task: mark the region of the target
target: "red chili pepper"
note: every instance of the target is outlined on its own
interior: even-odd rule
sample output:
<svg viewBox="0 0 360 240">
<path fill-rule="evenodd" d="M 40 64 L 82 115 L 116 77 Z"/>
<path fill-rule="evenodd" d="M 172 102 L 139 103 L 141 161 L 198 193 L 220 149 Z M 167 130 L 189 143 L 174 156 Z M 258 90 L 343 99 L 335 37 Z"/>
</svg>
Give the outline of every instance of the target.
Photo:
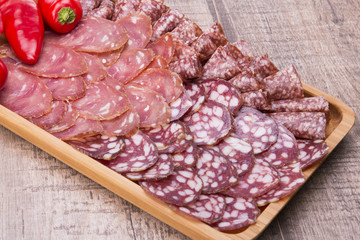
<svg viewBox="0 0 360 240">
<path fill-rule="evenodd" d="M 6 1 L 2 1 L 1 8 L 0 9 L 4 26 L 6 38 L 18 58 L 23 62 L 29 64 L 35 64 L 37 61 L 41 51 L 44 35 L 44 27 L 42 17 L 39 9 L 36 3 L 32 0 L 10 0 Z"/>
<path fill-rule="evenodd" d="M 0 90 L 4 88 L 7 79 L 8 71 L 5 65 L 1 59 L 0 60 Z"/>
<path fill-rule="evenodd" d="M 38 2 L 40 10 L 42 13 L 45 22 L 55 31 L 59 33 L 68 33 L 78 24 L 82 17 L 82 8 L 80 2 L 77 0 L 39 0 Z"/>
</svg>

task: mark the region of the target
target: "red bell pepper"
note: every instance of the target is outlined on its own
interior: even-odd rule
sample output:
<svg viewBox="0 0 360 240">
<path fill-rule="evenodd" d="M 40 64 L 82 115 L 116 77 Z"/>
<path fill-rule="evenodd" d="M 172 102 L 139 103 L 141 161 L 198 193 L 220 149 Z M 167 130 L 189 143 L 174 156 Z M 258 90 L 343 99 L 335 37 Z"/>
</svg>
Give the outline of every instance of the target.
<svg viewBox="0 0 360 240">
<path fill-rule="evenodd" d="M 5 35 L 11 47 L 19 59 L 26 64 L 35 64 L 37 61 L 41 51 L 44 35 L 44 27 L 41 14 L 37 4 L 32 0 L 8 0 L 6 1 L 1 1 L 1 6 L 0 10 L 1 12 L 3 25 L 5 30 Z"/>
<path fill-rule="evenodd" d="M 42 14 L 45 22 L 55 31 L 59 33 L 68 33 L 78 24 L 82 17 L 82 6 L 78 0 L 38 0 L 39 7 Z"/>
<path fill-rule="evenodd" d="M 7 79 L 8 71 L 5 65 L 1 59 L 0 60 L 0 91 L 4 86 L 5 84 Z"/>
</svg>

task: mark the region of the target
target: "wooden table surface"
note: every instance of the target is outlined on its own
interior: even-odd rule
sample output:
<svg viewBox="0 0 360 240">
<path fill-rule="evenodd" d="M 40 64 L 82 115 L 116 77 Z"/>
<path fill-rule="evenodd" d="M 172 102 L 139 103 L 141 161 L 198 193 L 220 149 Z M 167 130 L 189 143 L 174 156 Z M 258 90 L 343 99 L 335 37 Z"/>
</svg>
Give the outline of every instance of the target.
<svg viewBox="0 0 360 240">
<path fill-rule="evenodd" d="M 301 1 L 283 0 L 250 1 L 240 0 L 175 0 L 166 2 L 169 6 L 180 9 L 205 30 L 215 21 L 219 21 L 223 26 L 228 37 L 232 42 L 242 38 L 250 43 L 255 54 L 269 53 L 270 57 L 280 69 L 294 63 L 303 81 L 341 100 L 354 109 L 356 116 L 360 111 L 360 2 L 356 0 L 305 0 Z M 129 239 L 133 240 L 148 239 L 188 239 L 187 237 L 100 186 L 6 129 L 0 126 L 0 220 L 0 239 Z M 356 120 L 354 127 L 333 152 L 258 239 L 309 239 L 360 239 L 360 121 Z"/>
</svg>

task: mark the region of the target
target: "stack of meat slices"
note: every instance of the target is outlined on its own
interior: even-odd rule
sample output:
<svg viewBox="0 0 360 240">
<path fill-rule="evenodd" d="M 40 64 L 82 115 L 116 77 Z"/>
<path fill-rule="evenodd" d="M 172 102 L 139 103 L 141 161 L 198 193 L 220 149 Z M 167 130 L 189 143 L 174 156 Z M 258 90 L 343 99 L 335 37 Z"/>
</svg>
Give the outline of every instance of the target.
<svg viewBox="0 0 360 240">
<path fill-rule="evenodd" d="M 20 64 L 7 45 L 0 46 L 0 52 L 8 56 L 3 59 L 9 70 L 8 82 L 0 94 L 0 103 L 122 175 L 136 182 L 149 193 L 165 202 L 178 211 L 196 218 L 222 231 L 238 229 L 254 223 L 260 211 L 257 206 L 262 206 L 288 196 L 297 190 L 304 181 L 302 170 L 324 157 L 328 149 L 325 141 L 326 114 L 329 110 L 329 104 L 324 97 L 312 97 L 304 98 L 302 84 L 294 66 L 290 66 L 280 70 L 272 63 L 267 54 L 254 57 L 246 41 L 229 43 L 220 24 L 216 23 L 205 31 L 179 11 L 165 6 L 161 0 L 116 1 L 115 6 L 107 1 L 83 1 L 83 6 L 85 17 L 71 33 L 64 36 L 46 32 L 44 48 L 38 63 L 32 66 Z"/>
</svg>

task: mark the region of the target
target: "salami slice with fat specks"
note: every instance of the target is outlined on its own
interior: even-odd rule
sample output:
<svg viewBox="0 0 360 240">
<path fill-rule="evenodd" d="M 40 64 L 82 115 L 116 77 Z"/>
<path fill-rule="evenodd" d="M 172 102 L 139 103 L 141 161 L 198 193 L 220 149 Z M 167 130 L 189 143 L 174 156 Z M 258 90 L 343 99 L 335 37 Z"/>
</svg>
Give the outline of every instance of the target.
<svg viewBox="0 0 360 240">
<path fill-rule="evenodd" d="M 159 38 L 166 33 L 172 31 L 180 22 L 184 15 L 180 10 L 176 9 L 169 9 L 167 12 L 163 13 L 159 19 L 153 24 L 153 34 L 151 40 L 154 41 Z"/>
<path fill-rule="evenodd" d="M 298 74 L 294 66 L 292 65 L 264 79 L 261 83 L 266 90 L 269 94 L 269 98 L 272 100 L 288 99 L 299 98 L 303 98 L 303 88 Z"/>
<path fill-rule="evenodd" d="M 49 133 L 61 132 L 66 130 L 75 125 L 77 119 L 79 115 L 77 110 L 73 108 L 71 104 L 69 102 L 65 102 L 65 111 L 62 120 L 54 125 L 50 128 L 46 129 Z"/>
<path fill-rule="evenodd" d="M 128 110 L 124 113 L 117 117 L 111 120 L 105 120 L 101 121 L 101 124 L 103 128 L 103 135 L 112 136 L 126 136 L 130 135 L 134 133 L 138 130 L 140 122 L 140 120 L 139 116 L 135 110 L 131 105 Z"/>
<path fill-rule="evenodd" d="M 141 1 L 139 0 L 117 0 L 116 2 L 115 0 L 114 12 L 112 18 L 113 21 L 115 21 L 119 19 L 127 16 L 133 13 L 135 13 L 139 6 Z"/>
<path fill-rule="evenodd" d="M 128 40 L 128 36 L 125 30 L 120 23 L 110 21 L 102 18 L 84 17 L 80 22 L 69 34 L 63 35 L 53 33 L 45 35 L 45 41 L 68 47 L 73 49 L 77 51 L 93 53 L 99 53 L 113 51 L 122 48 Z"/>
<path fill-rule="evenodd" d="M 194 139 L 187 125 L 186 124 L 182 125 L 185 127 L 185 136 L 184 138 L 180 138 L 176 141 L 168 145 L 163 147 L 164 148 L 159 149 L 159 153 L 177 153 L 185 151 L 193 142 Z M 180 121 L 179 123 L 181 123 Z"/>
<path fill-rule="evenodd" d="M 133 49 L 127 50 L 122 52 L 119 59 L 114 64 L 107 68 L 108 74 L 116 80 L 124 84 L 126 84 L 136 77 L 139 74 L 151 63 L 154 57 L 152 50 L 146 49 Z"/>
<path fill-rule="evenodd" d="M 237 135 L 244 140 L 251 144 L 254 154 L 258 154 L 265 151 L 271 147 L 277 140 L 278 134 L 278 128 L 276 122 L 271 118 L 260 112 L 255 109 L 247 107 L 242 107 L 242 108 L 236 117 L 234 121 L 234 128 Z"/>
<path fill-rule="evenodd" d="M 224 194 L 229 196 L 236 197 L 254 198 L 260 196 L 274 188 L 278 186 L 279 182 L 279 175 L 276 169 L 269 164 L 269 163 L 264 160 L 256 158 L 255 163 L 252 169 L 246 174 L 239 178 L 238 183 L 234 186 L 222 192 Z"/>
<path fill-rule="evenodd" d="M 242 93 L 254 91 L 256 91 L 260 89 L 260 86 L 258 82 L 255 77 L 254 72 L 249 69 L 247 69 L 229 80 L 230 83 L 232 84 Z"/>
<path fill-rule="evenodd" d="M 192 103 L 191 99 L 189 95 L 185 89 L 183 89 L 183 94 L 177 99 L 169 104 L 171 111 L 171 121 L 174 121 L 179 119 L 184 116 L 185 113 L 192 107 Z"/>
<path fill-rule="evenodd" d="M 76 100 L 85 96 L 86 90 L 86 85 L 83 76 L 75 76 L 77 77 L 65 78 L 41 78 L 41 79 L 51 91 L 54 100 Z"/>
<path fill-rule="evenodd" d="M 142 0 L 137 10 L 137 11 L 146 15 L 150 17 L 152 22 L 154 22 L 160 18 L 162 14 L 168 10 L 168 8 L 165 4 L 164 6 L 164 0 Z"/>
<path fill-rule="evenodd" d="M 192 106 L 191 107 L 186 114 L 189 115 L 199 110 L 201 106 L 205 101 L 206 100 L 205 95 L 205 89 L 203 85 L 199 83 L 194 82 L 190 83 L 192 82 L 184 84 L 184 87 L 190 98 L 192 102 Z"/>
<path fill-rule="evenodd" d="M 270 113 L 269 116 L 286 127 L 296 138 L 313 139 L 325 139 L 326 118 L 325 113 L 321 112 L 278 112 L 276 113 Z"/>
<path fill-rule="evenodd" d="M 184 151 L 172 154 L 174 166 L 175 168 L 180 169 L 192 167 L 194 167 L 197 161 L 198 157 L 198 149 L 196 145 L 194 144 L 190 144 Z"/>
<path fill-rule="evenodd" d="M 154 91 L 146 87 L 134 84 L 129 84 L 125 86 L 127 95 L 131 105 L 132 105 L 140 118 L 140 127 L 144 128 L 147 127 L 156 127 L 166 123 L 170 122 L 171 113 L 170 108 L 163 97 Z"/>
<path fill-rule="evenodd" d="M 135 13 L 125 17 L 118 20 L 117 19 L 117 23 L 120 23 L 125 29 L 129 37 L 124 49 L 125 50 L 143 48 L 147 45 L 150 40 L 152 33 L 151 21 L 150 17 L 145 15 L 141 13 Z"/>
<path fill-rule="evenodd" d="M 266 151 L 261 153 L 257 156 L 267 161 L 277 168 L 292 162 L 297 159 L 298 155 L 298 149 L 296 140 L 293 134 L 286 128 L 280 124 L 278 124 L 278 137 L 276 142 Z"/>
<path fill-rule="evenodd" d="M 99 134 L 101 134 L 103 130 L 101 125 L 99 121 L 86 119 L 84 118 L 78 117 L 76 120 L 74 125 L 67 129 L 63 131 L 55 132 L 51 133 L 55 136 L 63 140 L 70 140 L 77 139 L 82 137 L 94 135 Z"/>
<path fill-rule="evenodd" d="M 276 112 L 328 112 L 329 110 L 329 102 L 322 96 L 318 96 L 314 97 L 301 98 L 282 100 L 272 101 L 271 104 L 269 111 Z"/>
<path fill-rule="evenodd" d="M 198 160 L 195 168 L 199 176 L 203 182 L 203 187 L 202 192 L 207 194 L 219 192 L 224 190 L 236 184 L 238 180 L 237 174 L 233 166 L 229 160 L 225 156 L 214 150 L 204 147 L 200 147 L 198 150 Z"/>
<path fill-rule="evenodd" d="M 52 104 L 52 95 L 50 91 L 46 86 L 39 78 L 35 76 L 22 71 L 16 65 L 5 62 L 6 66 L 8 70 L 8 74 L 6 83 L 0 93 L 0 104 L 14 112 L 24 117 L 40 117 L 50 112 Z"/>
<path fill-rule="evenodd" d="M 110 160 L 114 158 L 119 155 L 121 151 L 125 148 L 124 140 L 120 137 L 114 137 L 116 136 L 111 137 L 100 135 L 93 135 L 95 136 L 90 136 L 74 140 L 66 141 L 73 147 L 91 157 L 96 158 L 94 159 Z"/>
<path fill-rule="evenodd" d="M 304 176 L 300 167 L 300 163 L 296 161 L 296 162 L 278 168 L 280 179 L 279 185 L 275 188 L 264 194 L 256 198 L 257 206 L 263 206 L 269 203 L 277 201 L 293 193 L 305 182 Z"/>
<path fill-rule="evenodd" d="M 191 203 L 186 206 L 172 206 L 177 210 L 188 215 L 196 218 L 206 223 L 211 224 L 220 220 L 223 216 L 225 209 L 226 204 L 225 203 L 225 199 L 223 196 L 215 194 L 210 195 L 206 195 L 202 194 L 196 202 Z"/>
<path fill-rule="evenodd" d="M 139 131 L 130 137 L 124 138 L 125 145 L 125 149 L 114 159 L 104 164 L 110 168 L 117 172 L 121 173 L 130 172 L 136 172 L 145 170 L 154 165 L 158 159 L 158 154 L 157 149 L 154 143 L 144 134 L 140 131 Z"/>
<path fill-rule="evenodd" d="M 233 85 L 226 81 L 222 80 L 205 80 L 200 83 L 204 86 L 206 99 L 214 101 L 220 103 L 229 109 L 230 112 L 234 115 L 239 111 L 243 103 L 243 101 L 242 97 L 240 93 Z"/>
<path fill-rule="evenodd" d="M 159 69 L 168 69 L 168 63 L 164 58 L 159 56 L 155 56 L 155 57 L 151 63 L 149 64 L 147 68 L 150 69 L 150 68 Z"/>
<path fill-rule="evenodd" d="M 38 118 L 28 118 L 29 121 L 42 128 L 45 130 L 49 129 L 54 126 L 58 123 L 64 118 L 65 112 L 66 107 L 64 102 L 62 101 L 53 101 L 52 103 L 51 110 L 49 113 Z"/>
<path fill-rule="evenodd" d="M 264 55 L 255 57 L 251 65 L 251 66 L 256 73 L 256 78 L 261 81 L 263 79 L 274 74 L 279 71 L 277 67 L 274 64 L 269 58 L 268 54 L 266 54 Z"/>
<path fill-rule="evenodd" d="M 195 201 L 199 198 L 201 191 L 203 185 L 201 180 L 196 173 L 191 167 L 187 169 L 179 170 L 174 171 L 174 173 L 168 177 L 159 181 L 143 181 L 139 182 L 141 187 L 152 195 L 167 203 L 176 205 L 183 206 Z"/>
<path fill-rule="evenodd" d="M 232 44 L 236 47 L 241 51 L 243 55 L 250 57 L 253 57 L 253 53 L 252 52 L 249 44 L 244 40 L 240 40 Z"/>
<path fill-rule="evenodd" d="M 144 71 L 134 79 L 130 82 L 143 86 L 144 86 L 160 94 L 165 99 L 167 103 L 171 103 L 182 95 L 184 90 L 181 78 L 177 74 L 165 69 L 148 69 Z"/>
<path fill-rule="evenodd" d="M 159 154 L 159 157 L 157 161 L 154 165 L 147 169 L 142 171 L 136 172 L 134 172 L 124 173 L 124 176 L 134 181 L 147 180 L 157 180 L 165 178 L 169 176 L 173 172 L 174 168 L 172 160 L 172 156 L 167 154 Z"/>
<path fill-rule="evenodd" d="M 52 44 L 46 43 L 42 48 L 41 54 L 36 64 L 32 65 L 21 64 L 20 67 L 23 71 L 39 76 L 53 78 L 78 76 L 88 72 L 88 68 L 86 62 L 83 56 L 69 48 Z"/>
<path fill-rule="evenodd" d="M 231 134 L 225 138 L 215 146 L 214 145 L 213 149 L 223 154 L 233 165 L 236 168 L 238 176 L 242 176 L 251 170 L 254 164 L 254 157 L 253 150 L 250 144 L 241 139 L 240 137 L 235 134 Z"/>
<path fill-rule="evenodd" d="M 88 119 L 97 120 L 111 120 L 127 111 L 129 107 L 129 103 L 124 91 L 119 91 L 109 86 L 105 83 L 101 81 L 102 82 L 96 82 L 89 85 L 87 87 L 86 93 L 84 97 L 73 102 L 73 106 L 79 111 L 80 116 Z"/>
<path fill-rule="evenodd" d="M 102 0 L 81 0 L 79 1 L 82 7 L 83 15 L 83 16 L 87 16 L 88 12 L 96 8 L 100 5 L 101 1 Z"/>
<path fill-rule="evenodd" d="M 99 7 L 92 10 L 93 11 L 88 12 L 87 16 L 91 17 L 95 17 L 107 19 L 111 19 L 113 14 L 114 6 L 114 2 L 110 0 L 102 0 L 100 5 Z"/>
<path fill-rule="evenodd" d="M 172 30 L 171 34 L 177 41 L 181 41 L 183 43 L 187 45 L 190 45 L 203 33 L 200 27 L 195 23 L 191 20 L 187 18 L 183 18 L 173 31 Z"/>
<path fill-rule="evenodd" d="M 257 218 L 261 211 L 257 207 L 255 202 L 252 198 L 247 199 L 239 197 L 237 198 L 230 197 L 226 197 L 225 199 L 226 207 L 222 219 L 212 224 L 213 227 L 221 231 L 228 231 L 237 229 L 248 226 L 256 222 Z"/>
<path fill-rule="evenodd" d="M 155 55 L 163 57 L 167 62 L 170 62 L 174 54 L 174 50 L 175 51 L 173 38 L 171 34 L 167 33 L 168 34 L 165 34 L 155 41 L 151 43 L 146 47 L 150 49 L 155 53 Z"/>
<path fill-rule="evenodd" d="M 99 81 L 103 79 L 107 76 L 107 72 L 105 68 L 98 58 L 97 57 L 90 54 L 85 53 L 81 53 L 81 54 L 84 58 L 87 64 L 88 70 L 88 72 L 82 76 L 86 84 L 91 84 L 91 83 Z"/>
<path fill-rule="evenodd" d="M 269 94 L 261 89 L 260 90 L 247 92 L 241 94 L 244 101 L 243 105 L 249 107 L 254 108 L 260 110 L 268 110 L 270 107 L 270 103 L 268 95 Z"/>
<path fill-rule="evenodd" d="M 184 123 L 190 128 L 191 133 L 194 137 L 194 142 L 198 145 L 213 145 L 217 143 L 229 133 L 232 128 L 232 118 L 231 114 L 227 108 L 221 104 L 213 101 L 205 101 L 199 110 L 191 115 L 187 116 L 183 119 Z"/>
<path fill-rule="evenodd" d="M 176 41 L 175 46 L 175 52 L 171 62 L 169 64 L 169 69 L 174 72 L 175 72 L 180 75 L 183 79 L 191 79 L 198 78 L 202 76 L 202 66 L 199 57 L 198 53 L 192 48 L 182 43 Z"/>
<path fill-rule="evenodd" d="M 107 52 L 97 53 L 91 53 L 91 55 L 96 56 L 102 64 L 106 67 L 108 67 L 115 63 L 118 60 L 123 49 L 123 48 L 116 50 Z"/>
<path fill-rule="evenodd" d="M 301 169 L 305 169 L 323 158 L 327 153 L 329 149 L 329 146 L 322 140 L 297 140 L 297 143 L 299 151 L 298 159 L 300 163 L 300 167 Z"/>
</svg>

